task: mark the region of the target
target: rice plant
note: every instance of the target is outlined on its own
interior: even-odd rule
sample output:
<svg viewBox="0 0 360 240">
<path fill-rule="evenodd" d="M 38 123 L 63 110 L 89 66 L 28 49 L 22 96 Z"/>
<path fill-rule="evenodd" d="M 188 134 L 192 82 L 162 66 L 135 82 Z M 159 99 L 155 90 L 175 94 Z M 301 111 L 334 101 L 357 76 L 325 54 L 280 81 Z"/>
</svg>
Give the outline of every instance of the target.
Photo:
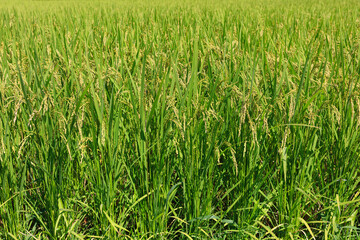
<svg viewBox="0 0 360 240">
<path fill-rule="evenodd" d="M 0 2 L 0 239 L 360 239 L 360 229 L 360 4 L 356 1 L 272 1 L 264 0 L 254 3 L 248 0 L 207 1 L 203 0 L 172 2 L 167 0 L 135 1 L 33 1 Z"/>
</svg>

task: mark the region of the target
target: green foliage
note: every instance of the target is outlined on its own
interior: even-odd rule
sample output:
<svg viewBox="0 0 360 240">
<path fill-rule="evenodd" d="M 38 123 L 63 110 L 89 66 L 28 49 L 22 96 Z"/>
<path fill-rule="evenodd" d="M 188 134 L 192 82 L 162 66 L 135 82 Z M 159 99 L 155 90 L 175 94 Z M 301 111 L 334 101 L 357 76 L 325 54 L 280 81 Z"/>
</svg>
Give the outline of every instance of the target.
<svg viewBox="0 0 360 240">
<path fill-rule="evenodd" d="M 2 3 L 0 11 L 0 239 L 292 239 L 360 239 L 359 217 L 360 195 L 360 105 L 359 3 L 348 1 L 259 1 L 186 1 L 171 3 L 167 0 L 106 2 L 24 1 Z"/>
</svg>

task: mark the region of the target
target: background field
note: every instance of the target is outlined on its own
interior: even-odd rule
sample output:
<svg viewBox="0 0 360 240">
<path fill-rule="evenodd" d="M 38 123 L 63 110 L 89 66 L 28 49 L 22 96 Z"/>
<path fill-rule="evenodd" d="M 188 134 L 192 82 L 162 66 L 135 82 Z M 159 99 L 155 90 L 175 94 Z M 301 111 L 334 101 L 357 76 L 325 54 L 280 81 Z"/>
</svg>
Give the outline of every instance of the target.
<svg viewBox="0 0 360 240">
<path fill-rule="evenodd" d="M 0 2 L 0 239 L 272 239 L 360 239 L 360 85 L 360 3 L 356 1 L 259 1 L 182 1 L 175 3 L 166 0 L 140 1 L 71 2 L 67 1 L 24 1 Z"/>
</svg>

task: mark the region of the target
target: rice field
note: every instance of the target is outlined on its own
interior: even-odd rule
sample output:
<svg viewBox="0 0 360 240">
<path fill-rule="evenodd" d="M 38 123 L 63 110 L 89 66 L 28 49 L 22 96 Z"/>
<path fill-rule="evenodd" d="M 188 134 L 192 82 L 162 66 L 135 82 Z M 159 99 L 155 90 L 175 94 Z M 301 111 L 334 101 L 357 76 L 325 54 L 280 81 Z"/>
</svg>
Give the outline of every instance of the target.
<svg viewBox="0 0 360 240">
<path fill-rule="evenodd" d="M 186 0 L 174 2 L 168 0 L 132 1 L 33 1 L 19 0 L 12 2 L 1 0 L 0 5 L 0 239 L 273 239 L 360 239 L 360 5 L 359 1 L 313 0 L 302 1 L 262 0 L 255 3 L 249 0 L 225 1 Z"/>
</svg>

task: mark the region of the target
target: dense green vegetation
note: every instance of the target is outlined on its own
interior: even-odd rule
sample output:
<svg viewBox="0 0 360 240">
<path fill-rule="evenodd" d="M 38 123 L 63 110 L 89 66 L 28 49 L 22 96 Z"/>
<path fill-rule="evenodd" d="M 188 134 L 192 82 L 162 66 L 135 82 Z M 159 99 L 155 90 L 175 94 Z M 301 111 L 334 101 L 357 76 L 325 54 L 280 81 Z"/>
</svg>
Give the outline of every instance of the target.
<svg viewBox="0 0 360 240">
<path fill-rule="evenodd" d="M 300 4 L 295 1 L 232 1 L 223 2 L 191 1 L 174 3 L 164 0 L 128 3 L 111 1 L 104 2 L 24 1 L 1 4 L 0 11 L 0 239 L 279 239 L 360 239 L 360 233 L 360 75 L 360 3 L 348 1 L 308 1 Z"/>
</svg>

